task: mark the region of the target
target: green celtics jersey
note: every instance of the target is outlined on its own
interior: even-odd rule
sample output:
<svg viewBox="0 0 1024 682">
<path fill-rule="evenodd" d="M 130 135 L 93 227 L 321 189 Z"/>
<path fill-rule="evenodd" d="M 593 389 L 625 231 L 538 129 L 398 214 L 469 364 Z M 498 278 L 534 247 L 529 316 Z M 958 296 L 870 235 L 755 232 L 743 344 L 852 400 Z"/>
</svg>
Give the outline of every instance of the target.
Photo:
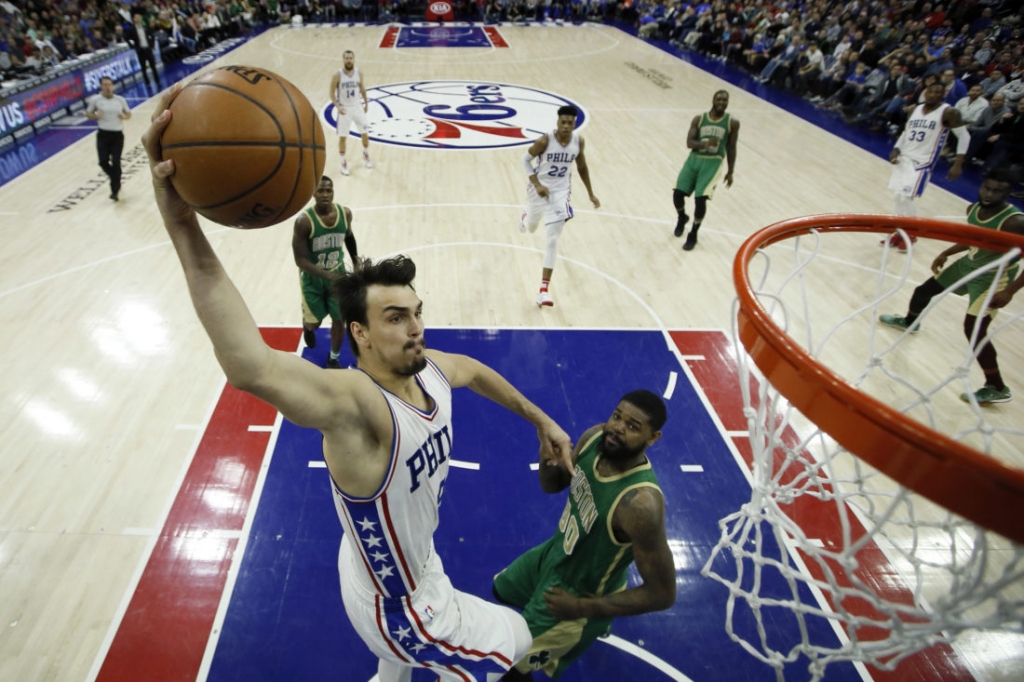
<svg viewBox="0 0 1024 682">
<path fill-rule="evenodd" d="M 344 210 L 341 205 L 335 204 L 337 219 L 333 225 L 325 225 L 317 214 L 314 207 L 307 208 L 306 213 L 311 223 L 310 247 L 317 267 L 330 271 L 345 271 L 345 267 L 342 250 L 348 228 Z"/>
<path fill-rule="evenodd" d="M 717 140 L 717 146 L 705 151 L 694 150 L 693 153 L 703 157 L 711 157 L 722 158 L 726 157 L 726 151 L 730 130 L 730 115 L 726 112 L 720 120 L 713 121 L 707 112 L 702 114 L 698 129 L 698 139 L 702 141 L 709 139 Z"/>
<path fill-rule="evenodd" d="M 970 207 L 967 220 L 970 225 L 996 230 L 1000 230 L 1007 219 L 1022 212 L 1012 205 L 1008 205 L 1000 212 L 984 221 L 978 218 L 978 213 L 980 209 L 980 204 L 976 203 Z M 968 257 L 973 265 L 981 266 L 998 259 L 1004 253 L 971 246 L 968 253 Z"/>
<path fill-rule="evenodd" d="M 649 462 L 623 473 L 608 477 L 603 476 L 596 471 L 599 460 L 598 447 L 603 438 L 601 433 L 589 441 L 582 450 L 569 489 L 569 496 L 558 526 L 558 531 L 550 541 L 548 560 L 556 564 L 553 568 L 565 585 L 576 591 L 579 596 L 599 596 L 617 591 L 625 585 L 627 569 L 633 560 L 632 545 L 619 542 L 614 536 L 612 521 L 617 505 L 628 491 L 645 486 L 659 488 L 656 477 Z"/>
</svg>

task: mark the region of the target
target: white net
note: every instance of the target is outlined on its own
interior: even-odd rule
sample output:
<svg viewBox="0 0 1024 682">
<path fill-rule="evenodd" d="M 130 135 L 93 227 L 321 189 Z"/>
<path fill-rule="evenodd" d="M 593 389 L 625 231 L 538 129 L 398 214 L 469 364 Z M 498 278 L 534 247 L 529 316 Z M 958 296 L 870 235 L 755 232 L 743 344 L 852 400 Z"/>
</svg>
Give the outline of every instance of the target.
<svg viewBox="0 0 1024 682">
<path fill-rule="evenodd" d="M 821 680 L 828 665 L 847 660 L 891 670 L 912 654 L 971 629 L 1024 633 L 1024 547 L 944 509 L 892 480 L 849 452 L 815 425 L 815 406 L 801 414 L 762 376 L 737 339 L 736 350 L 752 454 L 752 497 L 742 508 L 720 521 L 721 538 L 701 572 L 729 588 L 726 629 L 748 652 L 775 668 L 779 679 Z M 931 258 L 948 243 L 922 241 L 904 257 L 888 247 L 877 248 L 878 234 L 844 232 L 812 233 L 759 250 L 747 269 L 753 290 L 770 319 L 804 350 L 851 385 L 938 432 L 966 444 L 1010 466 L 1024 469 L 1024 410 L 1014 403 L 985 408 L 969 398 L 983 380 L 962 327 L 967 302 L 949 290 L 934 298 L 920 318 L 920 335 L 879 326 L 879 314 L 905 312 L 912 288 L 929 277 Z M 991 322 L 987 338 L 998 348 L 1017 347 L 1024 331 L 1024 314 L 1016 300 Z M 838 267 L 854 267 L 869 274 L 864 291 L 838 298 L 832 285 Z M 997 283 L 1020 251 L 1012 251 L 972 277 L 994 272 Z M 1004 510 L 1020 519 L 1024 508 Z M 799 641 L 779 633 L 800 631 Z M 995 284 L 985 293 L 985 306 L 995 290 Z"/>
</svg>

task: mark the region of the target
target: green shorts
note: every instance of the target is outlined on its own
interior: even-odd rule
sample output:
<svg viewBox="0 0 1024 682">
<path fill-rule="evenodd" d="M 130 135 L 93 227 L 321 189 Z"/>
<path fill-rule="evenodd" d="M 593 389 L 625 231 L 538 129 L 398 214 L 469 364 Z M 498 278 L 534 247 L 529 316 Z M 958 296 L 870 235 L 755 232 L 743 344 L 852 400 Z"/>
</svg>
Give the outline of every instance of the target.
<svg viewBox="0 0 1024 682">
<path fill-rule="evenodd" d="M 723 157 L 714 156 L 703 156 L 691 153 L 678 175 L 675 189 L 681 191 L 687 195 L 712 197 L 725 166 Z"/>
<path fill-rule="evenodd" d="M 329 315 L 334 321 L 343 321 L 339 301 L 333 292 L 333 283 L 327 279 L 313 275 L 304 271 L 300 271 L 300 287 L 302 298 L 303 324 L 318 324 Z"/>
<path fill-rule="evenodd" d="M 977 275 L 955 290 L 955 294 L 969 297 L 969 305 L 967 313 L 974 316 L 980 315 L 985 298 L 992 287 L 997 271 L 991 270 Z M 953 285 L 962 278 L 979 269 L 982 265 L 976 264 L 967 257 L 962 257 L 945 268 L 935 279 L 946 289 Z M 995 292 L 1003 291 L 1016 276 L 1018 265 L 1015 264 L 1005 270 L 995 286 Z M 998 309 L 991 309 L 985 312 L 990 317 L 994 317 Z"/>
<path fill-rule="evenodd" d="M 527 551 L 495 577 L 493 586 L 497 595 L 507 603 L 521 609 L 533 637 L 533 643 L 527 656 L 514 667 L 524 673 L 541 670 L 554 680 L 598 638 L 609 633 L 613 618 L 581 619 L 566 621 L 557 620 L 548 610 L 543 596 L 548 587 L 557 586 L 571 593 L 577 593 L 572 587 L 564 584 L 550 569 L 546 560 L 551 541 Z"/>
</svg>

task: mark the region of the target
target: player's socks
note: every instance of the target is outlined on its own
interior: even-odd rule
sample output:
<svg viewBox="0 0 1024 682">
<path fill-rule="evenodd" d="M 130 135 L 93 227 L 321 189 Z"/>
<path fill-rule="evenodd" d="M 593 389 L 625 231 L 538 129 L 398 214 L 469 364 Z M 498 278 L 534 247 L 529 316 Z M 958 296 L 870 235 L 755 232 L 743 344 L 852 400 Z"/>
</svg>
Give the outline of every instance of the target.
<svg viewBox="0 0 1024 682">
<path fill-rule="evenodd" d="M 342 175 L 349 175 L 350 173 L 347 163 L 347 158 L 345 153 L 341 153 L 340 155 L 341 167 L 340 165 Z"/>
<path fill-rule="evenodd" d="M 999 370 L 993 371 L 985 371 L 984 375 L 985 377 L 985 385 L 990 386 L 1001 392 L 1005 391 L 1006 387 L 1003 381 Z"/>
<path fill-rule="evenodd" d="M 700 222 L 695 222 L 682 248 L 686 251 L 689 251 L 695 248 L 698 240 L 697 234 L 701 224 Z"/>
<path fill-rule="evenodd" d="M 373 164 L 367 151 L 364 150 L 363 154 L 364 164 L 366 168 L 371 169 L 373 168 Z"/>
<path fill-rule="evenodd" d="M 537 306 L 553 306 L 554 304 L 552 297 L 550 296 L 549 289 L 550 279 L 542 279 L 541 287 L 537 297 Z"/>
<path fill-rule="evenodd" d="M 685 227 L 690 217 L 684 213 L 680 212 L 677 219 L 677 223 L 673 233 L 676 238 L 681 237 L 685 231 Z"/>
</svg>

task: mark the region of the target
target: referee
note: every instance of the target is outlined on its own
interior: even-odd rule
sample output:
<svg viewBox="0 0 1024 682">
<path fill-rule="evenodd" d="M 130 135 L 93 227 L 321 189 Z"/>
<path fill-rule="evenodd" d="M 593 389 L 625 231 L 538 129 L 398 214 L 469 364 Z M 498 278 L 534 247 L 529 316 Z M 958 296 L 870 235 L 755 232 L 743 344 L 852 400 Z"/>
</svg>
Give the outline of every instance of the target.
<svg viewBox="0 0 1024 682">
<path fill-rule="evenodd" d="M 110 199 L 117 201 L 121 183 L 121 155 L 124 143 L 123 122 L 132 116 L 126 100 L 122 97 L 114 94 L 114 83 L 109 77 L 102 77 L 100 83 L 100 93 L 90 100 L 85 113 L 86 117 L 98 122 L 97 147 L 100 167 L 109 176 L 111 185 Z"/>
</svg>

